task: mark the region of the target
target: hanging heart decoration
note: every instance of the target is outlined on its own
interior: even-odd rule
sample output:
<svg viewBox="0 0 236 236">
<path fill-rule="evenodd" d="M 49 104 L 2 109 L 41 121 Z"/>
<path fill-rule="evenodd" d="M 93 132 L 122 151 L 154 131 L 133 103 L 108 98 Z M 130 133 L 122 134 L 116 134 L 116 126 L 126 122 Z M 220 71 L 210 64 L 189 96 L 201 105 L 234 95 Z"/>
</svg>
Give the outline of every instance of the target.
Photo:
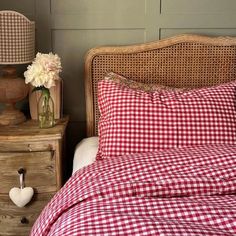
<svg viewBox="0 0 236 236">
<path fill-rule="evenodd" d="M 33 188 L 29 187 L 24 187 L 24 170 L 21 168 L 18 172 L 20 175 L 20 188 L 16 187 L 11 188 L 11 189 L 9 192 L 9 196 L 12 201 L 15 205 L 19 207 L 23 207 L 28 204 L 31 200 L 33 196 L 34 192 Z"/>
<path fill-rule="evenodd" d="M 10 199 L 12 200 L 15 205 L 19 207 L 23 207 L 30 202 L 33 196 L 34 192 L 32 188 L 30 187 L 26 187 L 22 189 L 20 188 L 14 187 L 10 190 L 9 195 Z"/>
</svg>

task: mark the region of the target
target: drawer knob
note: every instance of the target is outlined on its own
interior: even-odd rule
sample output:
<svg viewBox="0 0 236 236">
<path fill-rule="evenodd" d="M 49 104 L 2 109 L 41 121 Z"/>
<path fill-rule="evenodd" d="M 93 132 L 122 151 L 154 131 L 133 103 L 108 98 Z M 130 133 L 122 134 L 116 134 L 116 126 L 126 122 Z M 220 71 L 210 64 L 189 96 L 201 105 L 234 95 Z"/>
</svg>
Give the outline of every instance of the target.
<svg viewBox="0 0 236 236">
<path fill-rule="evenodd" d="M 18 168 L 18 173 L 20 174 L 24 174 L 26 172 L 24 168 L 20 168 L 19 170 Z"/>
<path fill-rule="evenodd" d="M 29 222 L 27 218 L 26 217 L 22 217 L 20 221 L 22 224 L 28 224 Z"/>
</svg>

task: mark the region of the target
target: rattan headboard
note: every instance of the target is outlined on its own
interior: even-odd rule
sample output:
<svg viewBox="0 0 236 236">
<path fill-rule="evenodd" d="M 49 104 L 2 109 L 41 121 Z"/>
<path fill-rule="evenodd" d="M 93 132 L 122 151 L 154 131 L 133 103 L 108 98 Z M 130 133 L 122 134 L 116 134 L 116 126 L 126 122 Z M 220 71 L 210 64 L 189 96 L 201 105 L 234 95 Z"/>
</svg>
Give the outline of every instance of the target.
<svg viewBox="0 0 236 236">
<path fill-rule="evenodd" d="M 134 80 L 147 83 L 157 83 L 174 87 L 199 87 L 208 86 L 236 79 L 236 37 L 211 37 L 192 35 L 181 35 L 175 37 L 145 44 L 117 47 L 103 47 L 91 49 L 86 56 L 85 65 L 85 86 L 86 102 L 87 136 L 92 136 L 97 135 L 97 129 L 99 114 L 97 103 L 97 82 L 103 78 L 106 73 L 112 71 Z"/>
</svg>

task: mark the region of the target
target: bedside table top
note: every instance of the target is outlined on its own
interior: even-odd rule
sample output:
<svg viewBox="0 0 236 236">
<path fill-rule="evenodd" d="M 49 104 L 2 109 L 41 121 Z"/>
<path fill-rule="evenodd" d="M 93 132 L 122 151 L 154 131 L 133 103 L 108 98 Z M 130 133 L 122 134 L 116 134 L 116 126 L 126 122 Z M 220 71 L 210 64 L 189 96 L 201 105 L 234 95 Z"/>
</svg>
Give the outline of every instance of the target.
<svg viewBox="0 0 236 236">
<path fill-rule="evenodd" d="M 32 141 L 36 141 L 52 139 L 60 139 L 62 138 L 65 131 L 65 129 L 69 120 L 69 116 L 67 116 L 56 121 L 56 125 L 54 127 L 45 129 L 39 128 L 38 123 L 38 121 L 34 120 L 28 120 L 18 125 L 10 126 L 0 126 L 0 141 L 20 141 L 29 139 Z"/>
</svg>

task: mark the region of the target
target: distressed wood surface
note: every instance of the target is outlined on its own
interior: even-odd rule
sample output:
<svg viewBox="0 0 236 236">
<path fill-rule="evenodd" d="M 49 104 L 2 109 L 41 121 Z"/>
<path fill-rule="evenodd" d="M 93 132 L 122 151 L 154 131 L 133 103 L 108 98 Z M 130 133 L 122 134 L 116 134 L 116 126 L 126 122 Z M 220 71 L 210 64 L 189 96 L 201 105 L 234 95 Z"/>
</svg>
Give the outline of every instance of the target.
<svg viewBox="0 0 236 236">
<path fill-rule="evenodd" d="M 55 145 L 55 141 L 54 140 L 50 141 L 44 141 L 40 142 L 36 141 L 32 142 L 33 141 L 21 141 L 17 142 L 15 141 L 7 140 L 5 141 L 0 141 L 0 152 L 11 152 L 22 151 L 26 152 L 31 151 L 49 151 L 53 150 Z"/>
<path fill-rule="evenodd" d="M 30 230 L 33 224 L 37 218 L 43 208 L 51 198 L 52 197 L 54 193 L 49 193 L 51 194 L 40 194 L 34 195 L 33 199 L 32 200 L 29 204 L 22 208 L 19 208 L 14 205 L 9 198 L 8 195 L 0 195 L 0 235 L 9 236 L 24 236 L 29 235 Z M 25 218 L 26 220 L 23 219 Z"/>
<path fill-rule="evenodd" d="M 58 120 L 55 127 L 47 129 L 39 129 L 37 121 L 29 120 L 26 122 L 16 126 L 0 127 L 0 212 L 0 235 L 9 236 L 15 235 L 19 236 L 28 234 L 35 220 L 43 208 L 51 198 L 62 186 L 62 166 L 64 139 L 65 130 L 68 122 L 68 117 Z M 21 168 L 25 169 L 24 182 L 26 187 L 32 187 L 35 193 L 33 198 L 29 204 L 22 208 L 17 208 L 7 195 L 12 187 L 20 187 L 18 170 Z"/>
<path fill-rule="evenodd" d="M 0 193 L 8 193 L 12 187 L 20 187 L 18 170 L 22 167 L 25 171 L 24 178 L 25 186 L 33 188 L 35 192 L 39 193 L 48 192 L 53 192 L 57 190 L 55 174 L 55 161 L 54 156 L 50 151 L 43 152 L 18 152 L 0 153 L 0 165 L 5 167 L 0 169 L 0 182 L 1 184 L 0 189 Z"/>
<path fill-rule="evenodd" d="M 25 141 L 23 142 L 41 141 L 56 140 L 61 139 L 64 133 L 66 125 L 67 125 L 68 121 L 68 117 L 64 117 L 66 118 L 56 120 L 56 124 L 54 127 L 45 129 L 40 129 L 38 126 L 38 121 L 32 120 L 28 120 L 25 122 L 21 124 L 13 126 L 0 126 L 0 143 L 3 142 L 20 142 Z"/>
</svg>

